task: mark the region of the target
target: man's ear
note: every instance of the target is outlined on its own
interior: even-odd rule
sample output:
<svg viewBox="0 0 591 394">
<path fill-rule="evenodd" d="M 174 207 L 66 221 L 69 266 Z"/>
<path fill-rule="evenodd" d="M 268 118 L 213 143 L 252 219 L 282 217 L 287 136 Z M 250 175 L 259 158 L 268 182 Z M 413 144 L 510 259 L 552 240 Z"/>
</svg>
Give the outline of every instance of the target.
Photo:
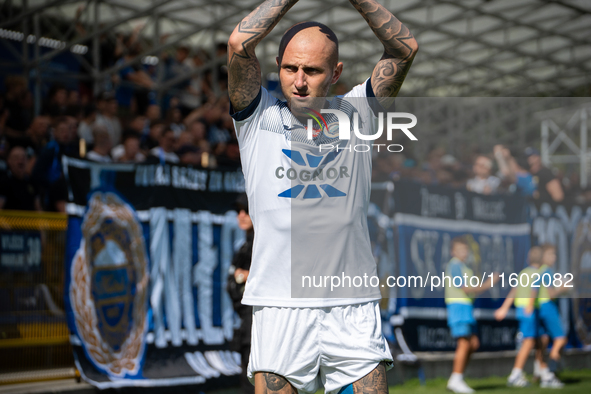
<svg viewBox="0 0 591 394">
<path fill-rule="evenodd" d="M 343 69 L 343 64 L 342 62 L 338 62 L 333 73 L 333 77 L 331 83 L 334 84 L 338 81 L 342 73 Z"/>
<path fill-rule="evenodd" d="M 277 55 L 276 59 L 276 63 L 279 68 L 280 66 L 279 58 Z"/>
</svg>

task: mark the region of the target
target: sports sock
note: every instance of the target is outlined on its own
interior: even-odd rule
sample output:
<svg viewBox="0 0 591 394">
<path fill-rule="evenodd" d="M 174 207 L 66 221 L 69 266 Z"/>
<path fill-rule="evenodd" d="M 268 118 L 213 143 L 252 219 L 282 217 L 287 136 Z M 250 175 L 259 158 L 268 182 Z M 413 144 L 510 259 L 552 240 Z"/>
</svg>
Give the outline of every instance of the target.
<svg viewBox="0 0 591 394">
<path fill-rule="evenodd" d="M 540 376 L 543 381 L 547 381 L 552 380 L 555 376 L 553 372 L 546 368 L 546 369 L 540 371 Z"/>
<path fill-rule="evenodd" d="M 461 373 L 452 373 L 449 380 L 452 381 L 463 381 L 463 374 Z"/>
</svg>

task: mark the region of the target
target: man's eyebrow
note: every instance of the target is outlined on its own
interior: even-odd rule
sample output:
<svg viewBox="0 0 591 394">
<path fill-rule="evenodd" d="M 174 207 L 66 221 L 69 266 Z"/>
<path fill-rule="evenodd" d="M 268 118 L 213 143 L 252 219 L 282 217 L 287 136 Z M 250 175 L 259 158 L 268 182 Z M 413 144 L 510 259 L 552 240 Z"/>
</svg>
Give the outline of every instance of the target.
<svg viewBox="0 0 591 394">
<path fill-rule="evenodd" d="M 291 63 L 283 62 L 280 67 L 282 68 L 289 67 L 300 67 L 304 69 L 305 70 L 319 70 L 321 71 L 327 68 L 321 65 L 303 65 L 299 66 L 295 64 Z"/>
</svg>

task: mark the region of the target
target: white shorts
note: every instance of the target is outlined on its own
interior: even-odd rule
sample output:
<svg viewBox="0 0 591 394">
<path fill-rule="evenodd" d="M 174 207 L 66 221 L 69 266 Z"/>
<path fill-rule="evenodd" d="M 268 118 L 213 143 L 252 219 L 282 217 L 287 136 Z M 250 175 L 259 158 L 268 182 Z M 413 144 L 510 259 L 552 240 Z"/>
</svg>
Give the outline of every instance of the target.
<svg viewBox="0 0 591 394">
<path fill-rule="evenodd" d="M 385 361 L 391 366 L 392 357 L 389 347 L 382 333 L 380 312 L 378 301 L 367 303 L 334 307 L 312 308 L 264 307 L 256 306 L 253 309 L 252 344 L 247 375 L 254 385 L 254 372 L 271 372 L 284 377 L 300 392 L 314 393 L 324 386 L 326 394 L 337 393 L 341 388 L 359 380 L 375 369 L 380 362 Z"/>
</svg>

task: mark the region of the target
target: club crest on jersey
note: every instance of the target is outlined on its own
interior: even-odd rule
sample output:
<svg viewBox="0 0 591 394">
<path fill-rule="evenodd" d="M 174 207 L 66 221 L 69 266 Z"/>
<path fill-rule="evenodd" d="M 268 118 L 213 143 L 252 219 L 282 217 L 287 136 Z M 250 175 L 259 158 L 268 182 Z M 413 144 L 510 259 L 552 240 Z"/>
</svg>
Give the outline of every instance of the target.
<svg viewBox="0 0 591 394">
<path fill-rule="evenodd" d="M 338 138 L 339 136 L 339 123 L 337 122 L 333 122 L 328 124 L 328 128 L 324 131 L 325 136 L 329 138 Z"/>
<path fill-rule="evenodd" d="M 326 137 L 331 138 L 338 138 L 339 134 L 339 122 L 334 122 L 328 123 L 321 113 L 311 108 L 307 107 L 305 109 L 307 110 L 306 114 L 310 117 L 316 122 L 312 124 L 312 138 L 317 138 L 322 131 Z"/>
<path fill-rule="evenodd" d="M 138 373 L 145 348 L 144 336 L 147 329 L 146 312 L 148 281 L 146 249 L 140 225 L 131 206 L 125 202 L 114 193 L 95 192 L 89 199 L 89 205 L 82 224 L 82 239 L 71 270 L 70 298 L 73 304 L 76 328 L 84 349 L 89 358 L 97 368 L 111 375 L 122 377 Z"/>
<path fill-rule="evenodd" d="M 282 153 L 290 159 L 292 163 L 296 164 L 296 167 L 277 167 L 275 171 L 275 177 L 278 179 L 286 178 L 292 181 L 299 181 L 300 183 L 278 194 L 278 196 L 285 198 L 296 198 L 303 193 L 303 199 L 317 199 L 325 196 L 329 198 L 340 197 L 346 196 L 347 194 L 327 183 L 340 178 L 350 178 L 349 168 L 345 166 L 327 168 L 327 164 L 331 162 L 338 156 L 340 152 L 330 152 L 327 154 L 319 156 L 306 153 L 304 158 L 301 152 L 294 150 L 283 149 Z"/>
<path fill-rule="evenodd" d="M 312 125 L 312 137 L 316 138 L 322 133 L 323 129 L 328 130 L 328 126 L 326 121 L 322 115 L 317 111 L 308 107 L 304 108 L 308 111 L 304 113 L 316 121 Z"/>
</svg>

